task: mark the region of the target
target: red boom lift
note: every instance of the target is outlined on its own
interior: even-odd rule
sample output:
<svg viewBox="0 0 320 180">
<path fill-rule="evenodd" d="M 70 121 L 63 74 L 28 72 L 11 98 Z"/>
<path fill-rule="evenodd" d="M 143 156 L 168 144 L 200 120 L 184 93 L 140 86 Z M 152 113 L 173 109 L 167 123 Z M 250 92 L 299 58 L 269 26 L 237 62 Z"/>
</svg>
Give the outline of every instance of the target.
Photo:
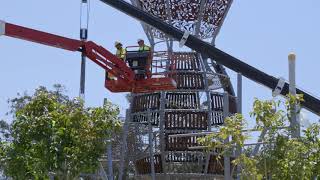
<svg viewBox="0 0 320 180">
<path fill-rule="evenodd" d="M 168 77 L 153 77 L 150 73 L 144 78 L 137 78 L 135 73 L 134 68 L 128 67 L 126 63 L 101 46 L 98 45 L 91 41 L 82 41 L 68 38 L 32 29 L 0 21 L 0 36 L 3 35 L 11 37 L 25 40 L 46 45 L 71 51 L 79 51 L 84 53 L 88 58 L 101 67 L 108 73 L 112 74 L 117 78 L 114 80 L 105 80 L 105 87 L 112 92 L 126 92 L 143 93 L 156 91 L 163 90 L 171 90 L 176 89 L 176 82 L 172 78 Z M 149 68 L 151 60 L 149 58 L 147 67 Z"/>
</svg>

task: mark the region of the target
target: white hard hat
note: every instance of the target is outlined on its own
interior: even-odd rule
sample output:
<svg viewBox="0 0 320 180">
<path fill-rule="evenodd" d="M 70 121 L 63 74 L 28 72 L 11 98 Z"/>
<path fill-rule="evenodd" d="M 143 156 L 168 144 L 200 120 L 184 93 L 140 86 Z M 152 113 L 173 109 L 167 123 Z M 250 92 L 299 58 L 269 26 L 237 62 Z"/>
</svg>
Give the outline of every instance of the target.
<svg viewBox="0 0 320 180">
<path fill-rule="evenodd" d="M 123 45 L 118 41 L 117 40 L 114 44 L 115 46 L 119 45 Z"/>
<path fill-rule="evenodd" d="M 144 41 L 143 39 L 137 39 L 137 42 Z"/>
</svg>

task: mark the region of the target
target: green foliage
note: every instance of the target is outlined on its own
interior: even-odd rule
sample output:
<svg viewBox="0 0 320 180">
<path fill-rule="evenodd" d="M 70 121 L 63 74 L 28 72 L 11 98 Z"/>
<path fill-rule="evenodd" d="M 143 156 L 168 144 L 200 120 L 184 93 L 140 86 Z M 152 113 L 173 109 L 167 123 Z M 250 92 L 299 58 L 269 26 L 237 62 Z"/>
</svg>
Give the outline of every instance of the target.
<svg viewBox="0 0 320 180">
<path fill-rule="evenodd" d="M 255 180 L 259 180 L 263 179 L 263 175 L 259 172 L 258 166 L 258 162 L 259 163 L 257 159 L 253 158 L 250 157 L 245 154 L 242 154 L 234 160 L 233 161 L 232 163 L 237 166 L 240 166 L 241 170 L 241 179 L 246 179 L 250 180 L 254 179 Z"/>
<path fill-rule="evenodd" d="M 281 127 L 286 127 L 290 124 L 289 119 L 295 103 L 299 107 L 300 103 L 304 98 L 300 95 L 294 96 L 289 94 L 285 103 L 278 101 L 262 101 L 255 99 L 253 106 L 253 110 L 250 114 L 256 121 L 255 128 L 260 130 L 267 129 L 267 133 L 264 139 L 264 144 L 261 150 L 256 156 L 252 157 L 250 149 L 244 146 L 245 142 L 249 137 L 244 134 L 244 130 L 246 122 L 241 115 L 237 114 L 225 119 L 225 125 L 221 127 L 219 132 L 210 135 L 203 138 L 199 139 L 201 143 L 209 147 L 209 149 L 220 148 L 225 150 L 220 154 L 222 155 L 227 151 L 233 151 L 240 147 L 246 152 L 237 157 L 233 161 L 234 165 L 239 166 L 241 170 L 241 179 L 264 179 L 268 178 L 281 180 L 284 179 L 311 179 L 317 177 L 320 173 L 320 124 L 313 124 L 303 131 L 302 137 L 298 138 L 292 138 L 291 134 L 292 130 L 289 128 L 278 128 Z M 229 136 L 233 138 L 228 144 L 223 141 Z"/>
<path fill-rule="evenodd" d="M 199 143 L 204 144 L 210 149 L 215 148 L 220 148 L 224 150 L 228 150 L 229 149 L 237 144 L 239 144 L 243 147 L 243 143 L 248 137 L 240 131 L 244 128 L 245 124 L 243 117 L 241 114 L 235 114 L 234 116 L 228 117 L 225 120 L 225 125 L 220 128 L 219 133 L 213 133 L 204 137 L 205 138 L 200 138 L 198 139 Z M 234 137 L 228 143 L 222 142 L 230 136 Z M 222 155 L 227 152 L 223 151 L 220 151 L 222 152 L 218 155 Z"/>
<path fill-rule="evenodd" d="M 285 114 L 283 110 L 278 110 L 278 108 L 281 102 L 279 101 L 261 101 L 257 99 L 255 99 L 253 106 L 253 111 L 249 114 L 254 117 L 256 121 L 256 128 L 260 129 L 265 128 L 270 128 L 273 130 L 272 128 L 276 127 L 275 128 L 284 126 L 284 120 Z"/>
<path fill-rule="evenodd" d="M 50 173 L 59 179 L 72 179 L 78 176 L 80 172 L 94 172 L 98 165 L 98 160 L 106 149 L 106 141 L 114 131 L 119 130 L 121 124 L 116 120 L 119 110 L 108 102 L 104 107 L 94 108 L 85 108 L 82 101 L 78 99 L 71 100 L 68 96 L 64 95 L 60 86 L 56 86 L 54 91 L 49 91 L 43 87 L 38 88 L 33 96 L 26 95 L 11 100 L 12 112 L 15 112 L 13 124 L 11 126 L 11 141 L 2 143 L 2 150 L 0 156 L 3 168 L 5 174 L 15 179 L 48 179 Z"/>
</svg>

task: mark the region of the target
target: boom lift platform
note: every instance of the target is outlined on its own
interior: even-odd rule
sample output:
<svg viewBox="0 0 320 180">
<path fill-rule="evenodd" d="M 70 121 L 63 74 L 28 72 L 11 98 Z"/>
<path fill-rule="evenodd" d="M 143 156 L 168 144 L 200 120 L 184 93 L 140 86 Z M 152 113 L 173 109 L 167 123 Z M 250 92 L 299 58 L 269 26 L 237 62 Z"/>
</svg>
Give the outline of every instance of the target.
<svg viewBox="0 0 320 180">
<path fill-rule="evenodd" d="M 171 90 L 176 89 L 176 82 L 171 78 L 165 75 L 161 77 L 158 76 L 154 77 L 150 70 L 150 65 L 153 57 L 149 54 L 136 52 L 136 53 L 131 52 L 127 56 L 127 60 L 131 66 L 130 67 L 123 61 L 101 46 L 98 45 L 91 41 L 82 41 L 68 38 L 44 32 L 0 21 L 0 36 L 3 35 L 46 45 L 71 51 L 76 51 L 83 52 L 88 58 L 101 67 L 108 73 L 113 74 L 116 78 L 113 80 L 105 80 L 105 87 L 112 92 L 126 92 L 143 93 L 164 90 Z M 135 73 L 141 73 L 133 63 L 140 59 L 145 57 L 145 70 L 146 76 L 142 77 Z"/>
</svg>

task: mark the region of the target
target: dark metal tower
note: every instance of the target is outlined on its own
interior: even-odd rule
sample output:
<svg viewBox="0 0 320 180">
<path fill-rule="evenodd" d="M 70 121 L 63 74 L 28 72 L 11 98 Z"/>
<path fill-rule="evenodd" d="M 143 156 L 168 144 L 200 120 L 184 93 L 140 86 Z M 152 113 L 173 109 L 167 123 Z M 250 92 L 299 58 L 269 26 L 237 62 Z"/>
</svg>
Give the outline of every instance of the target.
<svg viewBox="0 0 320 180">
<path fill-rule="evenodd" d="M 151 26 L 141 23 L 154 52 L 153 67 L 161 67 L 165 73 L 177 81 L 177 90 L 171 91 L 161 91 L 152 93 L 131 95 L 131 103 L 126 122 L 126 126 L 135 133 L 134 149 L 125 151 L 135 168 L 135 176 L 139 179 L 161 179 L 165 178 L 178 179 L 209 179 L 223 177 L 223 161 L 217 161 L 214 153 L 208 153 L 202 150 L 190 148 L 198 145 L 197 140 L 198 136 L 173 136 L 178 134 L 208 132 L 223 124 L 225 104 L 230 112 L 236 112 L 236 102 L 233 89 L 228 76 L 222 66 L 194 51 L 181 51 L 175 46 L 177 42 Z M 133 5 L 158 17 L 164 21 L 185 32 L 186 36 L 190 33 L 214 45 L 215 39 L 232 2 L 231 0 L 130 0 Z M 224 94 L 228 94 L 229 101 L 225 101 Z M 182 39 L 179 44 L 184 44 Z M 124 169 L 124 164 L 120 168 Z M 176 68 L 171 69 L 172 65 Z"/>
</svg>

